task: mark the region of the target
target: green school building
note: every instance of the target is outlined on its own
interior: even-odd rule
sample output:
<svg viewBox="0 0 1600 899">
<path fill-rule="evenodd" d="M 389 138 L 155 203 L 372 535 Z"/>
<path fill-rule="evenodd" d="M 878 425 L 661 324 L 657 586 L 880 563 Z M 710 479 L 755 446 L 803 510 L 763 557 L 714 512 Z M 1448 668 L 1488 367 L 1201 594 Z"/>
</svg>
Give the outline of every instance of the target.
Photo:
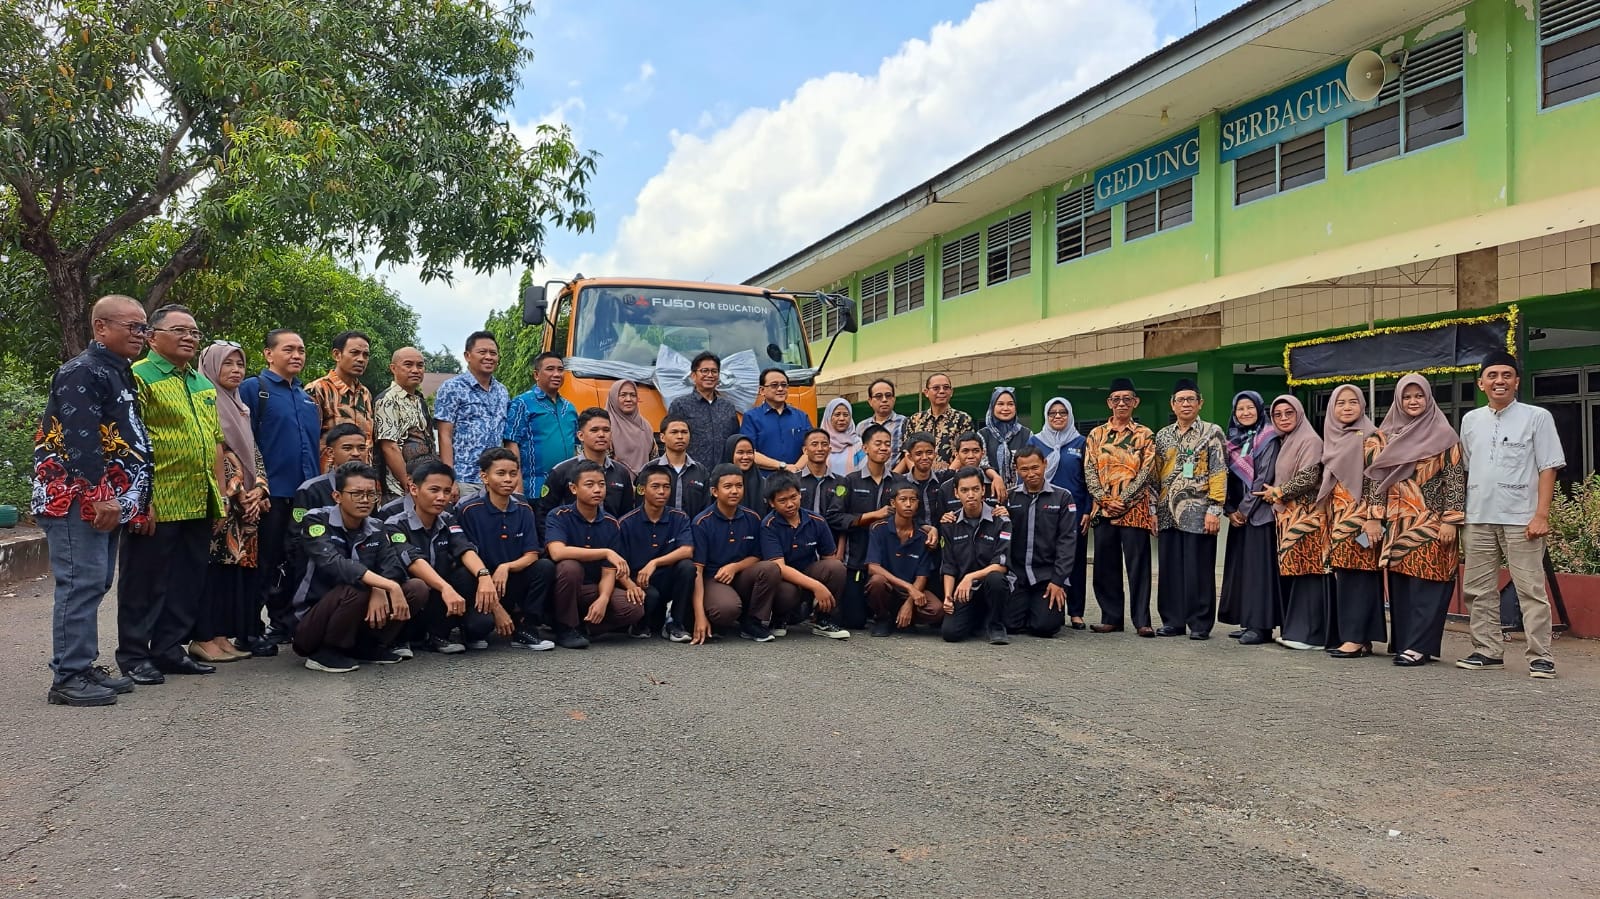
<svg viewBox="0 0 1600 899">
<path fill-rule="evenodd" d="M 925 375 L 946 371 L 957 383 L 956 405 L 980 417 L 992 386 L 1013 385 L 1028 424 L 1037 428 L 1045 400 L 1061 394 L 1073 401 L 1082 431 L 1105 417 L 1104 388 L 1112 377 L 1130 376 L 1146 395 L 1140 418 L 1156 427 L 1167 420 L 1166 394 L 1177 377 L 1194 377 L 1207 397 L 1206 417 L 1225 424 L 1232 393 L 1250 387 L 1269 397 L 1293 389 L 1320 420 L 1331 385 L 1290 384 L 1285 345 L 1358 331 L 1518 313 L 1514 339 L 1524 361 L 1524 397 L 1553 411 L 1566 444 L 1569 479 L 1594 470 L 1600 437 L 1600 0 L 1478 0 L 1467 5 L 1420 0 L 1254 0 L 1112 77 L 748 280 L 775 288 L 846 292 L 858 311 L 859 332 L 839 334 L 818 389 L 862 403 L 870 380 L 887 376 L 898 385 L 900 411 L 915 411 Z M 1477 402 L 1472 373 L 1434 375 L 1440 405 L 1455 419 Z M 814 354 L 819 359 L 837 325 L 819 303 L 803 310 Z M 1390 404 L 1393 379 L 1373 380 L 1377 418 Z"/>
</svg>

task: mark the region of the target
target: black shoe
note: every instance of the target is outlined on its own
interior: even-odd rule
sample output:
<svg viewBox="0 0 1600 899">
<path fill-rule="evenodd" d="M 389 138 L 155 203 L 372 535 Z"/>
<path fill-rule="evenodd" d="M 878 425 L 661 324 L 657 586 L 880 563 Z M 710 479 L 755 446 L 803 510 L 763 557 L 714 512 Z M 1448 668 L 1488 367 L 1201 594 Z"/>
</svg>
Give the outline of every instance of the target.
<svg viewBox="0 0 1600 899">
<path fill-rule="evenodd" d="M 134 692 L 134 681 L 130 677 L 112 675 L 109 669 L 104 666 L 94 666 L 83 673 L 99 685 L 109 688 L 119 695 Z"/>
<path fill-rule="evenodd" d="M 276 656 L 279 651 L 277 641 L 262 635 L 248 638 L 236 638 L 233 642 L 235 647 L 242 651 L 247 651 L 256 657 L 269 657 Z"/>
<path fill-rule="evenodd" d="M 352 658 L 359 662 L 383 665 L 397 664 L 405 660 L 401 655 L 389 649 L 374 647 L 353 654 Z"/>
<path fill-rule="evenodd" d="M 59 683 L 53 684 L 46 695 L 49 704 L 85 707 L 111 705 L 117 703 L 117 692 L 110 688 L 99 683 L 87 673 L 78 673 Z"/>
<path fill-rule="evenodd" d="M 1250 629 L 1245 629 L 1238 639 L 1240 645 L 1260 645 L 1273 642 L 1269 633 L 1260 630 Z"/>
<path fill-rule="evenodd" d="M 590 644 L 589 640 L 579 631 L 575 628 L 566 628 L 557 633 L 555 641 L 558 646 L 568 649 L 587 649 Z"/>
<path fill-rule="evenodd" d="M 1185 632 L 1184 628 L 1175 626 L 1163 626 L 1155 631 L 1156 636 L 1164 637 L 1177 636 L 1181 635 Z"/>
<path fill-rule="evenodd" d="M 326 673 L 343 674 L 358 670 L 360 666 L 355 660 L 333 650 L 324 650 L 304 659 L 304 667 L 310 670 Z"/>
<path fill-rule="evenodd" d="M 1087 626 L 1084 621 L 1074 621 L 1070 622 L 1071 629 L 1078 630 L 1085 630 Z"/>
<path fill-rule="evenodd" d="M 173 659 L 166 659 L 155 662 L 155 667 L 165 674 L 182 675 L 206 675 L 216 672 L 215 666 L 199 662 L 186 655 Z"/>
<path fill-rule="evenodd" d="M 1468 670 L 1499 670 L 1504 668 L 1503 658 L 1491 658 L 1475 651 L 1465 658 L 1456 660 L 1456 667 Z"/>
<path fill-rule="evenodd" d="M 876 637 L 886 637 L 890 636 L 894 633 L 895 627 L 894 623 L 887 619 L 877 619 L 872 624 L 870 630 L 871 634 Z"/>
<path fill-rule="evenodd" d="M 152 662 L 144 661 L 123 673 L 135 684 L 148 686 L 161 684 L 165 683 L 165 676 Z"/>
<path fill-rule="evenodd" d="M 1211 639 L 1209 632 L 1191 632 L 1188 639 L 1202 641 Z"/>
<path fill-rule="evenodd" d="M 1393 665 L 1400 667 L 1416 667 L 1423 666 L 1432 661 L 1428 656 L 1417 653 L 1403 653 L 1394 656 Z"/>
<path fill-rule="evenodd" d="M 1552 660 L 1540 659 L 1536 659 L 1530 663 L 1529 669 L 1530 677 L 1537 679 L 1554 679 L 1556 676 L 1555 665 Z"/>
<path fill-rule="evenodd" d="M 1227 635 L 1231 639 L 1240 639 L 1248 630 L 1244 628 L 1240 628 L 1232 631 Z"/>
<path fill-rule="evenodd" d="M 754 641 L 759 643 L 770 642 L 775 639 L 771 631 L 759 622 L 752 619 L 745 619 L 740 622 L 738 634 L 740 638 Z"/>
<path fill-rule="evenodd" d="M 1009 645 L 1009 640 L 1006 629 L 1003 625 L 991 625 L 988 629 L 987 634 L 989 643 L 993 645 Z"/>
<path fill-rule="evenodd" d="M 270 625 L 258 639 L 265 643 L 269 643 L 273 645 L 287 645 L 292 642 L 293 634 L 287 631 Z"/>
<path fill-rule="evenodd" d="M 1336 647 L 1328 651 L 1328 655 L 1332 658 L 1345 659 L 1354 659 L 1366 657 L 1372 655 L 1371 650 L 1364 646 L 1352 651 L 1346 651 Z"/>
</svg>

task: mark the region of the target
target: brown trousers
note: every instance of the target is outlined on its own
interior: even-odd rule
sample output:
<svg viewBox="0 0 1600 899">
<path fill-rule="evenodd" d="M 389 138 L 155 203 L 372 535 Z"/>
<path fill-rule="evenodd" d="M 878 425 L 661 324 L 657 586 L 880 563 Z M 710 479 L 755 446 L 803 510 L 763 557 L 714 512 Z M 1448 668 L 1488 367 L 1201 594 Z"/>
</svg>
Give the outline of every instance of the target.
<svg viewBox="0 0 1600 899">
<path fill-rule="evenodd" d="M 872 575 L 867 581 L 865 590 L 870 608 L 876 620 L 894 622 L 909 593 L 878 575 Z M 913 607 L 913 625 L 939 625 L 944 616 L 943 603 L 931 590 L 924 590 L 924 600 Z"/>
<path fill-rule="evenodd" d="M 804 569 L 804 574 L 822 583 L 833 597 L 836 607 L 843 595 L 847 581 L 847 572 L 842 562 L 832 557 L 816 561 Z M 782 578 L 780 573 L 774 596 L 774 620 L 787 623 L 792 620 L 792 616 L 801 603 L 812 596 L 810 592 Z"/>
<path fill-rule="evenodd" d="M 293 646 L 296 653 L 304 658 L 329 649 L 348 655 L 360 648 L 389 648 L 406 626 L 408 622 L 391 619 L 380 628 L 371 628 L 365 620 L 371 589 L 364 585 L 341 585 L 330 590 L 306 613 L 295 628 Z M 413 619 L 421 615 L 429 598 L 429 588 L 419 579 L 412 578 L 402 582 L 403 593 Z"/>
<path fill-rule="evenodd" d="M 567 560 L 557 563 L 553 588 L 550 595 L 550 609 L 552 618 L 560 628 L 576 628 L 598 597 L 598 584 L 585 582 L 584 563 Z M 607 605 L 605 616 L 599 624 L 586 624 L 591 635 L 627 629 L 643 618 L 644 605 L 631 603 L 620 588 L 613 591 Z"/>
<path fill-rule="evenodd" d="M 703 578 L 703 597 L 706 616 L 713 627 L 733 627 L 744 615 L 765 625 L 771 621 L 778 584 L 782 579 L 776 563 L 761 560 L 739 572 L 730 585 L 720 583 L 707 573 Z"/>
</svg>

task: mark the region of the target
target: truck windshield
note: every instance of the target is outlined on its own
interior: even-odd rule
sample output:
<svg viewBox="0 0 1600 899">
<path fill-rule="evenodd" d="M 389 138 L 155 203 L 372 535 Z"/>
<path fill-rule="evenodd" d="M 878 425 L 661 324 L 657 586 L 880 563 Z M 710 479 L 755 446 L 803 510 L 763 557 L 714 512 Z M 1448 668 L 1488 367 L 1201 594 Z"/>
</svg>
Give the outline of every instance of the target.
<svg viewBox="0 0 1600 899">
<path fill-rule="evenodd" d="M 605 286 L 582 289 L 576 305 L 574 356 L 649 367 L 654 365 L 662 344 L 689 358 L 707 349 L 725 358 L 741 351 L 752 350 L 760 367 L 774 366 L 790 371 L 809 367 L 808 351 L 794 301 L 787 299 L 715 291 L 654 287 Z"/>
</svg>

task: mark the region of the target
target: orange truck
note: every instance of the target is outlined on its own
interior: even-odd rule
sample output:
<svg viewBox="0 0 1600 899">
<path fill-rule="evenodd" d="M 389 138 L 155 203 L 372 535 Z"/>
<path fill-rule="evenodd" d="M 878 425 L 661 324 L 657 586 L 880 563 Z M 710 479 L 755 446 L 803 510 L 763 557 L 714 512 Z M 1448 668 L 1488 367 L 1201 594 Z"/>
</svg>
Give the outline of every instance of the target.
<svg viewBox="0 0 1600 899">
<path fill-rule="evenodd" d="M 834 334 L 857 331 L 854 309 L 847 297 L 828 293 L 773 291 L 757 287 L 636 278 L 586 278 L 580 274 L 570 281 L 552 281 L 523 291 L 523 322 L 543 326 L 543 349 L 559 353 L 566 359 L 567 376 L 561 393 L 579 409 L 604 405 L 613 382 L 626 377 L 640 385 L 640 413 L 657 429 L 668 405 L 657 385 L 667 379 L 669 395 L 686 390 L 687 361 L 707 349 L 723 359 L 724 392 L 749 399 L 743 406 L 753 405 L 758 372 L 772 367 L 784 370 L 791 385 L 788 402 L 817 421 L 816 377 L 829 353 L 814 367 L 801 319 L 801 302 L 820 301 L 838 326 Z"/>
</svg>

